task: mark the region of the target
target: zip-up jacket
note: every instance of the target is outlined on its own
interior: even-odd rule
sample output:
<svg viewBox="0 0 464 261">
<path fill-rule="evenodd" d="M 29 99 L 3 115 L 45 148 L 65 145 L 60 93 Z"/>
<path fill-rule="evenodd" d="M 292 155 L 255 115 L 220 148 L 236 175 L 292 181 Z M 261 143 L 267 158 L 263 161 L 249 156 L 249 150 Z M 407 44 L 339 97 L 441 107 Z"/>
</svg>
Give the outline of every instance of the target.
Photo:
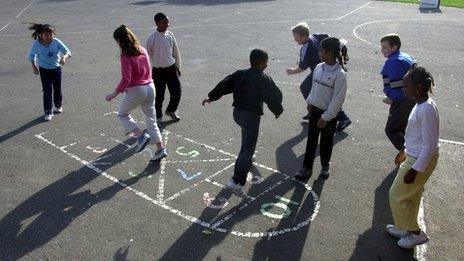
<svg viewBox="0 0 464 261">
<path fill-rule="evenodd" d="M 233 93 L 233 107 L 245 110 L 253 111 L 259 115 L 263 115 L 263 103 L 266 103 L 268 107 L 274 115 L 280 115 L 283 111 L 282 102 L 283 98 L 282 93 L 271 78 L 260 70 L 255 68 L 251 68 L 243 70 L 239 70 L 228 76 L 218 83 L 216 87 L 208 94 L 210 101 L 214 101 L 219 99 L 224 95 Z"/>
<path fill-rule="evenodd" d="M 391 54 L 386 61 L 382 69 L 381 74 L 383 78 L 383 90 L 386 96 L 395 102 L 400 102 L 406 99 L 406 97 L 403 91 L 403 77 L 412 66 L 415 62 L 413 57 L 405 53 L 403 53 L 398 50 Z"/>
<path fill-rule="evenodd" d="M 313 77 L 313 85 L 310 93 L 307 99 L 307 103 L 325 111 L 320 117 L 325 121 L 329 121 L 335 118 L 341 109 L 346 96 L 347 86 L 346 72 L 342 68 L 338 62 L 333 65 L 328 65 L 324 63 L 321 63 L 316 66 Z"/>
</svg>

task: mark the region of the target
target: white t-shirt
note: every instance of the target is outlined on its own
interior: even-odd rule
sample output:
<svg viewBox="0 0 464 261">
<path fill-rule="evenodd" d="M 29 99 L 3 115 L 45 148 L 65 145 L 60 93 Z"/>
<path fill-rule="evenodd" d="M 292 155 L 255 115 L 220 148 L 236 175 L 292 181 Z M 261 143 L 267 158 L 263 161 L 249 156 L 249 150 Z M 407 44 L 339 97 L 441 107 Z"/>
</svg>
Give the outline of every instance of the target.
<svg viewBox="0 0 464 261">
<path fill-rule="evenodd" d="M 172 32 L 168 31 L 162 32 L 156 30 L 147 37 L 144 45 L 150 58 L 151 65 L 156 68 L 164 68 L 172 66 L 174 63 L 180 70 L 181 62 L 181 58 L 179 49 L 175 38 Z"/>
<path fill-rule="evenodd" d="M 434 154 L 437 153 L 439 146 L 439 115 L 437 107 L 433 99 L 429 98 L 428 100 L 420 104 L 416 104 L 409 115 L 408 122 L 405 133 L 405 152 L 413 157 L 417 158 L 416 162 L 411 167 L 419 172 L 424 172 Z"/>
</svg>

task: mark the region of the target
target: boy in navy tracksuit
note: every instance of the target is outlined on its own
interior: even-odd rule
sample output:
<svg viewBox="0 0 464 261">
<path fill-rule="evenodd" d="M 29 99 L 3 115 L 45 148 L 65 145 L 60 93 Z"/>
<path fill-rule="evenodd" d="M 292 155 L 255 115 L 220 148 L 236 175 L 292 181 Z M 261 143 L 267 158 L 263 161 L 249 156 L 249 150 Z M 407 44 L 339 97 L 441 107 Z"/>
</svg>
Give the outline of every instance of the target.
<svg viewBox="0 0 464 261">
<path fill-rule="evenodd" d="M 409 115 L 415 104 L 415 100 L 407 99 L 403 91 L 403 77 L 412 66 L 414 63 L 414 59 L 409 55 L 400 51 L 401 43 L 400 37 L 395 34 L 390 34 L 385 36 L 381 40 L 381 50 L 383 54 L 387 59 L 382 69 L 381 74 L 383 78 L 383 91 L 387 97 L 383 101 L 390 105 L 389 114 L 385 129 L 385 133 L 393 145 L 400 151 L 404 148 L 404 135 Z"/>
<path fill-rule="evenodd" d="M 251 68 L 243 70 L 239 70 L 223 79 L 208 95 L 208 98 L 203 100 L 202 105 L 218 100 L 224 95 L 233 93 L 233 106 L 234 108 L 233 117 L 236 123 L 241 127 L 242 137 L 242 142 L 241 149 L 235 164 L 234 174 L 227 184 L 227 188 L 240 197 L 246 197 L 246 193 L 242 190 L 246 181 L 246 177 L 252 165 L 252 159 L 255 149 L 259 133 L 259 127 L 261 115 L 263 115 L 263 103 L 265 103 L 277 119 L 283 111 L 282 102 L 282 94 L 270 76 L 266 75 L 263 71 L 267 67 L 268 55 L 265 51 L 258 49 L 251 50 L 250 59 Z"/>
<path fill-rule="evenodd" d="M 306 77 L 300 86 L 300 90 L 305 100 L 306 100 L 312 88 L 313 74 L 315 68 L 317 64 L 321 63 L 318 53 L 320 44 L 322 40 L 330 36 L 327 34 L 310 34 L 309 26 L 304 22 L 302 22 L 293 27 L 292 31 L 294 39 L 298 44 L 302 46 L 300 50 L 300 59 L 296 68 L 288 68 L 286 71 L 288 75 L 298 74 L 310 68 L 311 70 L 310 74 Z M 338 117 L 339 120 L 336 129 L 337 131 L 341 131 L 351 124 L 351 121 L 344 111 L 340 110 Z M 309 113 L 302 119 L 309 120 Z"/>
</svg>

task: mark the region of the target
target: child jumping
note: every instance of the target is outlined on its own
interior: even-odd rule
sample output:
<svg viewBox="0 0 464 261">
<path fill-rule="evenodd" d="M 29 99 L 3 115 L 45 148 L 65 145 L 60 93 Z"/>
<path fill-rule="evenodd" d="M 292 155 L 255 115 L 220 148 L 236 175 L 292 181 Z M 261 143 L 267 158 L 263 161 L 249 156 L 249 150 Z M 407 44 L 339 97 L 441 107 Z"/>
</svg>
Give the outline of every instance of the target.
<svg viewBox="0 0 464 261">
<path fill-rule="evenodd" d="M 314 34 L 310 35 L 310 29 L 306 22 L 301 22 L 292 28 L 293 37 L 295 42 L 302 46 L 300 50 L 300 59 L 296 68 L 288 68 L 286 71 L 288 75 L 298 74 L 310 68 L 311 72 L 304 80 L 300 86 L 300 90 L 305 100 L 306 100 L 312 88 L 313 74 L 315 68 L 317 64 L 322 63 L 318 55 L 320 43 L 321 41 L 330 36 L 327 34 Z M 337 131 L 341 131 L 351 124 L 351 121 L 344 111 L 340 110 L 338 117 Z M 308 120 L 310 115 L 308 114 L 302 118 Z"/>
<path fill-rule="evenodd" d="M 135 152 L 143 151 L 152 138 L 158 149 L 149 161 L 156 162 L 167 156 L 166 150 L 163 144 L 161 134 L 156 122 L 155 101 L 155 92 L 152 80 L 151 72 L 151 68 L 147 52 L 140 44 L 136 36 L 124 25 L 122 25 L 113 32 L 113 37 L 121 49 L 121 70 L 122 78 L 119 84 L 113 92 L 104 98 L 109 102 L 121 93 L 125 93 L 124 97 L 120 104 L 117 115 L 121 123 L 127 132 L 131 132 L 138 138 Z M 141 130 L 135 121 L 130 115 L 130 111 L 140 106 L 145 117 L 148 131 L 148 134 Z"/>
<path fill-rule="evenodd" d="M 328 178 L 330 174 L 330 163 L 333 145 L 334 134 L 337 122 L 338 114 L 344 102 L 347 90 L 347 82 L 345 69 L 345 65 L 348 59 L 347 48 L 338 38 L 330 37 L 323 40 L 320 45 L 319 56 L 322 62 L 315 67 L 313 79 L 313 85 L 310 93 L 307 99 L 307 109 L 310 114 L 309 121 L 309 130 L 303 167 L 295 174 L 295 179 L 305 183 L 312 175 L 316 149 L 318 144 L 319 135 L 320 133 L 320 156 L 322 168 L 320 173 L 322 178 Z"/>
<path fill-rule="evenodd" d="M 253 49 L 250 54 L 250 60 L 251 68 L 237 71 L 223 79 L 208 95 L 208 98 L 202 101 L 203 106 L 213 101 L 219 100 L 224 95 L 233 93 L 233 117 L 236 123 L 241 127 L 242 141 L 241 148 L 235 164 L 234 174 L 232 178 L 228 181 L 227 188 L 237 195 L 243 198 L 247 196 L 243 189 L 246 181 L 246 177 L 252 165 L 252 159 L 255 149 L 259 133 L 260 118 L 263 113 L 263 103 L 266 103 L 268 107 L 277 119 L 283 112 L 282 101 L 282 94 L 270 76 L 266 75 L 263 71 L 266 69 L 268 61 L 268 55 L 265 51 L 258 49 Z"/>
<path fill-rule="evenodd" d="M 393 236 L 400 238 L 397 243 L 401 248 L 410 249 L 417 245 L 425 243 L 429 240 L 428 236 L 419 227 L 417 220 L 420 203 L 425 184 L 431 175 L 435 168 L 439 157 L 439 115 L 437 107 L 434 100 L 428 96 L 428 92 L 432 92 L 431 88 L 433 84 L 433 76 L 424 68 L 419 66 L 415 66 L 408 71 L 403 80 L 405 93 L 407 98 L 413 99 L 416 103 L 409 116 L 405 134 L 405 142 L 404 149 L 399 152 L 396 157 L 395 162 L 399 167 L 398 172 L 389 192 L 389 202 L 394 221 L 394 225 L 391 224 L 386 226 L 387 232 Z"/>
<path fill-rule="evenodd" d="M 52 119 L 54 114 L 58 114 L 63 111 L 62 104 L 62 90 L 61 85 L 62 77 L 61 66 L 65 64 L 67 58 L 72 56 L 70 50 L 66 47 L 62 41 L 55 37 L 55 28 L 49 24 L 45 24 L 33 23 L 28 29 L 33 31 L 31 36 L 34 40 L 29 53 L 29 60 L 32 65 L 32 69 L 35 74 L 40 74 L 43 90 L 43 103 L 45 115 L 43 120 L 48 121 Z"/>
<path fill-rule="evenodd" d="M 415 101 L 407 98 L 403 92 L 403 78 L 407 71 L 411 68 L 414 63 L 414 59 L 409 55 L 400 51 L 401 43 L 400 37 L 395 34 L 389 34 L 381 38 L 381 51 L 385 58 L 387 59 L 382 69 L 381 74 L 383 78 L 383 90 L 386 96 L 383 101 L 390 105 L 389 114 L 385 129 L 385 132 L 387 136 L 396 149 L 400 151 L 404 148 L 404 135 L 409 115 L 415 104 Z"/>
<path fill-rule="evenodd" d="M 177 111 L 181 97 L 181 86 L 180 79 L 181 73 L 180 69 L 181 65 L 181 57 L 177 42 L 173 33 L 167 30 L 169 26 L 169 18 L 163 13 L 157 13 L 154 17 L 154 19 L 157 29 L 148 36 L 145 43 L 145 47 L 149 55 L 153 70 L 152 74 L 156 90 L 156 108 L 157 120 L 161 121 L 163 116 L 162 107 L 165 95 L 166 85 L 167 85 L 170 95 L 170 100 L 165 112 L 172 120 L 178 122 L 180 118 L 176 111 Z"/>
</svg>

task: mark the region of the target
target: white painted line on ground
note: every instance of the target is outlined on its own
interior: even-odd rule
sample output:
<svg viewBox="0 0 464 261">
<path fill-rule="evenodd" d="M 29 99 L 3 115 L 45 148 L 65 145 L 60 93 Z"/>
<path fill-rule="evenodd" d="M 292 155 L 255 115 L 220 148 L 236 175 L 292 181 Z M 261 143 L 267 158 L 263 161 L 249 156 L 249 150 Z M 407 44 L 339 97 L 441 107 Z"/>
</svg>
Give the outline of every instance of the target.
<svg viewBox="0 0 464 261">
<path fill-rule="evenodd" d="M 337 19 L 337 20 L 341 20 L 346 17 L 362 9 L 370 4 L 372 2 L 367 2 L 367 3 L 353 10 L 342 16 L 338 18 Z"/>
<path fill-rule="evenodd" d="M 291 228 L 285 228 L 277 231 L 255 232 L 244 232 L 220 228 L 216 226 L 214 227 L 209 223 L 186 214 L 165 204 L 164 202 L 158 200 L 154 200 L 144 193 L 137 190 L 129 186 L 122 181 L 112 176 L 90 163 L 56 145 L 51 141 L 42 136 L 46 133 L 42 133 L 35 136 L 39 139 L 59 150 L 71 158 L 79 162 L 97 173 L 114 182 L 122 186 L 127 190 L 133 192 L 137 195 L 166 210 L 167 210 L 176 215 L 192 222 L 203 226 L 215 231 L 223 233 L 229 232 L 234 235 L 244 237 L 251 237 L 255 238 L 260 237 L 270 237 L 279 235 L 293 231 L 296 231 L 308 225 L 311 221 L 315 219 L 320 207 L 320 203 L 314 191 L 310 190 L 310 193 L 314 194 L 315 205 L 314 212 L 305 220 L 297 224 Z M 272 189 L 280 184 L 278 182 L 272 186 L 267 190 Z M 306 188 L 312 189 L 306 184 L 304 184 Z M 233 163 L 228 166 L 229 168 L 235 164 Z M 167 142 L 167 138 L 165 138 L 165 145 Z M 265 166 L 259 163 L 258 166 Z M 264 191 L 259 195 L 268 192 Z M 228 152 L 220 152 L 224 154 Z M 268 169 L 273 169 L 271 168 L 265 167 Z M 216 150 L 219 152 L 222 150 Z M 164 190 L 164 183 L 163 188 Z"/>
<path fill-rule="evenodd" d="M 424 199 L 422 196 L 420 203 L 419 211 L 418 216 L 418 223 L 421 230 L 425 233 L 426 233 L 426 228 L 424 212 Z M 416 260 L 421 261 L 425 261 L 426 259 L 427 248 L 427 244 L 423 244 L 415 247 L 415 256 Z"/>
<path fill-rule="evenodd" d="M 22 11 L 21 11 L 17 14 L 15 18 L 10 21 L 4 26 L 0 29 L 0 33 L 2 31 L 10 25 L 13 21 L 17 19 L 32 5 L 35 1 L 36 0 L 31 1 Z"/>
<path fill-rule="evenodd" d="M 224 158 L 220 159 L 212 159 L 194 160 L 182 160 L 184 161 L 176 160 L 171 161 L 169 160 L 165 160 L 165 163 L 192 163 L 209 162 L 217 162 L 228 161 L 235 160 L 235 158 Z"/>
<path fill-rule="evenodd" d="M 444 143 L 455 145 L 464 146 L 464 142 L 453 141 L 451 140 L 439 139 L 439 142 Z"/>
<path fill-rule="evenodd" d="M 163 202 L 164 198 L 164 194 L 165 178 L 165 173 L 166 163 L 163 159 L 161 162 L 159 180 L 157 196 L 157 200 L 160 202 Z M 164 145 L 166 149 L 169 141 L 169 136 L 170 132 L 166 131 L 162 131 L 165 133 L 164 140 Z"/>
</svg>

